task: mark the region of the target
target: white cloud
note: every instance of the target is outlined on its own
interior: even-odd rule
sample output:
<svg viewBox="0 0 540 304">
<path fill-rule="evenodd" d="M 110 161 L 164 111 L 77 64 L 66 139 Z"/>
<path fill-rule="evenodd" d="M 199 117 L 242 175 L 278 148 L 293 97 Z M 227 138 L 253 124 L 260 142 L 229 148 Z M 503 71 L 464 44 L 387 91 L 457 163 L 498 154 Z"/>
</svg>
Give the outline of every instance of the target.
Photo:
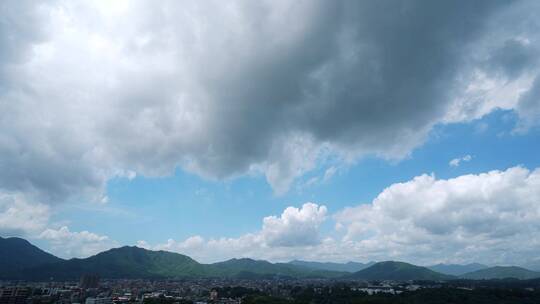
<svg viewBox="0 0 540 304">
<path fill-rule="evenodd" d="M 410 181 L 391 185 L 378 195 L 372 203 L 346 209 L 338 213 L 336 221 L 346 229 L 344 240 L 356 243 L 365 254 L 375 257 L 384 256 L 412 261 L 431 262 L 438 260 L 475 261 L 491 263 L 525 263 L 528 259 L 536 258 L 540 245 L 540 168 L 531 172 L 523 167 L 516 167 L 503 171 L 493 171 L 476 175 L 466 175 L 446 180 L 437 180 L 434 176 L 426 175 L 419 176 Z"/>
<path fill-rule="evenodd" d="M 324 174 L 323 178 L 323 182 L 327 182 L 328 181 L 335 175 L 338 170 L 339 169 L 334 166 L 329 166 L 331 167 L 327 168 Z"/>
<path fill-rule="evenodd" d="M 298 134 L 294 136 L 289 137 L 282 145 L 278 145 L 278 148 L 270 152 L 271 158 L 263 170 L 265 172 L 268 183 L 272 186 L 276 194 L 283 194 L 288 191 L 290 186 L 296 178 L 300 177 L 305 173 L 315 168 L 319 159 L 324 156 L 325 147 L 319 146 L 308 136 Z"/>
<path fill-rule="evenodd" d="M 117 242 L 111 240 L 108 236 L 100 235 L 88 231 L 74 232 L 70 231 L 67 226 L 63 226 L 58 229 L 53 229 L 49 228 L 43 231 L 39 236 L 39 238 L 46 240 L 50 243 L 52 252 L 64 257 L 87 257 L 108 249 L 118 246 Z"/>
<path fill-rule="evenodd" d="M 539 120 L 539 34 L 538 1 L 470 3 L 472 1 L 437 3 L 410 1 L 398 7 L 394 2 L 284 1 L 239 2 L 163 1 L 159 6 L 151 1 L 130 1 L 117 6 L 94 2 L 48 2 L 37 5 L 26 1 L 1 1 L 0 6 L 0 44 L 0 191 L 0 229 L 13 234 L 28 234 L 48 227 L 49 206 L 74 197 L 106 202 L 105 184 L 113 177 L 160 176 L 171 175 L 178 167 L 208 178 L 221 179 L 254 172 L 263 174 L 277 194 L 285 193 L 296 179 L 315 169 L 329 156 L 346 163 L 370 154 L 389 159 L 401 159 L 424 142 L 434 124 L 471 121 L 497 109 L 514 109 L 521 119 L 515 131 L 524 132 Z M 425 237 L 439 236 L 457 211 L 444 218 L 438 212 L 418 223 L 423 209 L 413 216 L 407 211 L 437 202 L 447 207 L 458 204 L 449 198 L 441 202 L 441 197 L 458 196 L 459 190 L 437 187 L 420 198 L 413 193 L 394 204 L 398 211 L 378 202 L 350 210 L 354 214 L 368 213 L 388 224 L 387 230 L 355 221 L 338 222 L 349 235 L 343 242 L 315 233 L 327 212 L 324 207 L 293 209 L 263 221 L 263 230 L 240 237 L 181 242 L 180 248 L 228 248 L 229 252 L 282 258 L 291 254 L 289 246 L 298 245 L 294 252 L 333 257 L 332 247 L 361 258 L 385 254 L 406 255 L 398 240 L 406 235 L 404 242 Z M 480 221 L 479 228 L 491 227 L 503 235 L 514 229 L 537 231 L 532 223 L 519 227 L 505 221 L 516 218 L 498 199 L 490 204 L 471 194 L 470 206 L 480 206 L 495 213 L 486 215 L 482 209 L 467 213 L 471 222 L 487 218 L 500 223 L 500 228 L 489 226 L 490 220 Z M 87 235 L 60 228 L 63 239 L 101 244 Z M 461 242 L 472 250 L 479 246 L 491 246 L 483 234 L 466 235 L 478 243 Z M 405 184 L 437 185 L 446 183 L 425 175 Z M 395 212 L 411 217 L 409 226 L 402 226 L 386 213 Z M 527 198 L 505 188 L 517 202 L 507 208 L 524 203 Z M 487 176 L 509 176 L 509 171 L 478 176 L 474 182 Z M 364 241 L 353 241 L 353 234 L 366 236 Z M 416 247 L 419 257 L 429 247 Z M 497 192 L 479 187 L 477 193 Z M 531 216 L 535 215 L 535 205 L 529 202 Z M 466 178 L 445 181 L 449 185 Z M 413 205 L 408 198 L 422 200 Z"/>
<path fill-rule="evenodd" d="M 255 172 L 263 173 L 277 194 L 285 193 L 297 178 L 318 167 L 320 161 L 329 155 L 355 160 L 369 154 L 387 158 L 400 159 L 424 142 L 433 124 L 468 121 L 498 108 L 514 109 L 529 122 L 535 94 L 532 83 L 537 73 L 537 3 L 530 1 L 508 4 L 490 2 L 474 5 L 468 1 L 435 5 L 412 1 L 399 7 L 392 2 L 381 3 L 320 1 L 298 2 L 276 1 L 219 3 L 194 1 L 165 1 L 158 5 L 150 1 L 132 1 L 120 6 L 103 5 L 98 2 L 50 2 L 37 5 L 23 1 L 3 1 L 0 6 L 3 27 L 0 32 L 0 160 L 0 188 L 4 191 L 30 193 L 46 204 L 65 201 L 73 195 L 99 201 L 105 196 L 105 184 L 111 177 L 159 176 L 170 175 L 179 167 L 209 178 L 220 179 Z M 438 20 L 429 26 L 422 26 L 431 20 Z"/>
<path fill-rule="evenodd" d="M 468 162 L 472 160 L 472 156 L 470 155 L 466 155 L 464 156 L 459 158 L 455 158 L 450 161 L 449 164 L 452 167 L 457 167 L 463 162 Z"/>
<path fill-rule="evenodd" d="M 517 110 L 521 118 L 521 119 L 513 132 L 520 133 L 524 133 L 530 128 L 539 126 L 540 118 L 540 73 L 534 81 L 531 86 L 530 90 L 523 92 L 520 96 L 518 105 Z"/>
<path fill-rule="evenodd" d="M 151 246 L 148 244 L 149 243 L 143 240 L 140 240 L 136 242 L 136 246 L 142 248 L 147 249 L 151 249 Z"/>
<path fill-rule="evenodd" d="M 75 232 L 71 232 L 65 225 L 57 229 L 50 228 L 52 225 L 50 220 L 52 211 L 48 204 L 35 203 L 33 198 L 28 199 L 24 194 L 18 193 L 8 193 L 0 192 L 0 236 L 7 237 L 13 236 L 33 239 L 34 238 L 42 239 L 48 241 L 50 248 L 53 253 L 63 257 L 85 257 L 115 246 L 119 244 L 105 236 L 101 236 L 87 231 Z"/>
<path fill-rule="evenodd" d="M 236 258 L 247 257 L 261 259 L 268 258 L 274 250 L 266 245 L 261 236 L 257 234 L 246 234 L 236 238 L 224 238 L 226 237 L 205 239 L 200 236 L 192 236 L 183 241 L 177 241 L 173 239 L 168 239 L 166 243 L 150 246 L 145 240 L 138 243 L 147 247 L 141 247 L 156 250 L 163 250 L 176 252 L 190 256 L 200 262 L 214 262 L 232 258 Z"/>
<path fill-rule="evenodd" d="M 19 236 L 23 237 L 35 235 L 44 229 L 48 223 L 50 215 L 50 209 L 46 204 L 30 203 L 24 195 L 12 193 L 4 193 L 0 191 L 0 234 L 4 236 Z"/>
<path fill-rule="evenodd" d="M 305 203 L 301 208 L 289 207 L 284 210 L 281 217 L 269 216 L 264 218 L 261 234 L 267 245 L 271 247 L 278 246 L 293 247 L 318 244 L 320 242 L 319 235 L 319 227 L 326 217 L 327 209 L 325 206 L 319 206 L 313 203 Z"/>
<path fill-rule="evenodd" d="M 540 250 L 540 168 L 530 171 L 521 167 L 515 167 L 502 171 L 491 171 L 486 173 L 465 175 L 446 180 L 429 175 L 418 176 L 407 182 L 393 184 L 384 190 L 370 203 L 343 209 L 334 215 L 336 231 L 322 233 L 321 224 L 326 216 L 326 207 L 308 203 L 301 208 L 287 208 L 280 217 L 265 217 L 262 230 L 235 238 L 214 238 L 206 239 L 200 236 L 194 236 L 182 241 L 169 240 L 163 244 L 151 246 L 145 242 L 139 243 L 146 248 L 161 249 L 183 253 L 203 262 L 213 262 L 235 257 L 245 257 L 275 261 L 288 261 L 294 259 L 326 261 L 339 261 L 402 260 L 425 265 L 441 262 L 461 263 L 478 262 L 490 264 L 518 264 L 525 265 L 538 259 Z M 303 239 L 319 240 L 314 242 L 304 242 Z"/>
<path fill-rule="evenodd" d="M 327 212 L 326 207 L 311 203 L 305 203 L 301 208 L 287 207 L 280 216 L 272 216 L 264 217 L 261 231 L 243 235 L 237 238 L 213 238 L 206 240 L 200 236 L 192 236 L 183 241 L 176 241 L 170 238 L 166 243 L 150 246 L 146 241 L 138 241 L 138 246 L 145 248 L 174 251 L 186 254 L 200 261 L 217 261 L 227 258 L 240 257 L 265 258 L 273 260 L 278 260 L 290 257 L 292 251 L 304 252 L 309 247 L 317 246 L 326 242 L 320 236 L 320 225 L 325 221 Z"/>
</svg>

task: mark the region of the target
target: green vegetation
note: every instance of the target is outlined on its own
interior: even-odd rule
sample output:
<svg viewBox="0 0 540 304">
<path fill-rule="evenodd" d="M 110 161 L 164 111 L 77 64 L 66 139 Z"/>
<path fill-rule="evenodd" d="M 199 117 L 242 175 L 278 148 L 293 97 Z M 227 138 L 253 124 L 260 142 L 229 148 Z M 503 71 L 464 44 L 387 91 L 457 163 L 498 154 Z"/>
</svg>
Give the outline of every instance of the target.
<svg viewBox="0 0 540 304">
<path fill-rule="evenodd" d="M 363 263 L 353 262 L 341 263 L 323 262 L 325 263 L 319 262 L 315 262 L 296 260 L 294 260 L 288 263 L 293 265 L 300 266 L 316 270 L 321 270 L 343 272 L 356 272 L 362 270 L 375 264 L 375 262 Z"/>
<path fill-rule="evenodd" d="M 451 275 L 457 276 L 465 274 L 471 272 L 479 270 L 488 268 L 488 266 L 482 264 L 476 263 L 473 263 L 464 265 L 454 264 L 440 264 L 429 266 L 428 268 L 436 272 Z"/>
<path fill-rule="evenodd" d="M 478 280 L 483 279 L 502 279 L 509 278 L 522 279 L 527 279 L 540 278 L 540 272 L 536 272 L 525 269 L 520 267 L 510 266 L 508 267 L 496 266 L 467 273 L 461 276 L 461 278 Z"/>
<path fill-rule="evenodd" d="M 24 272 L 25 277 L 29 277 L 36 280 L 42 280 L 48 278 L 53 278 L 57 280 L 72 279 L 77 278 L 86 273 L 95 273 L 106 278 L 154 278 L 177 277 L 192 277 L 204 274 L 204 266 L 184 255 L 163 251 L 151 251 L 136 247 L 129 247 L 127 246 L 106 251 L 85 259 L 72 259 L 70 260 L 29 269 Z"/>
<path fill-rule="evenodd" d="M 45 264 L 54 263 L 62 261 L 63 260 L 42 250 L 23 239 L 19 238 L 4 238 L 0 237 L 0 278 L 8 278 L 12 277 L 23 269 L 37 266 Z"/>
<path fill-rule="evenodd" d="M 290 304 L 295 303 L 295 302 L 288 299 L 263 295 L 256 295 L 252 296 L 248 296 L 244 298 L 242 303 L 245 304 Z"/>
<path fill-rule="evenodd" d="M 427 268 L 401 262 L 392 261 L 376 263 L 355 273 L 332 271 L 321 269 L 322 268 L 349 264 L 303 262 L 279 263 L 271 263 L 266 261 L 249 259 L 234 259 L 212 264 L 201 264 L 187 256 L 181 254 L 163 251 L 154 251 L 128 246 L 112 249 L 84 259 L 63 260 L 43 251 L 25 240 L 18 238 L 0 238 L 0 279 L 53 280 L 77 280 L 83 274 L 94 273 L 104 278 L 153 278 L 157 279 L 172 278 L 202 278 L 225 277 L 249 279 L 296 278 L 342 278 L 366 280 L 394 280 L 398 281 L 417 280 L 454 280 L 456 277 L 436 272 Z M 540 273 L 517 267 L 492 267 L 468 273 L 459 277 L 465 279 L 495 279 L 510 278 L 523 279 L 540 278 Z"/>
<path fill-rule="evenodd" d="M 214 288 L 218 293 L 220 297 L 225 298 L 232 298 L 234 299 L 239 298 L 243 298 L 249 296 L 263 295 L 260 291 L 255 289 L 237 286 L 233 286 L 235 287 L 230 287 Z"/>
<path fill-rule="evenodd" d="M 505 289 L 484 289 L 467 290 L 451 288 L 443 288 L 423 289 L 412 292 L 405 292 L 398 295 L 386 294 L 381 294 L 369 295 L 360 291 L 353 291 L 347 288 L 325 288 L 317 292 L 312 289 L 304 289 L 286 299 L 259 295 L 246 297 L 242 303 L 247 304 L 353 304 L 420 304 L 481 304 L 485 303 L 494 304 L 513 304 L 517 303 L 524 304 L 540 303 L 540 292 L 536 291 Z"/>
<path fill-rule="evenodd" d="M 73 259 L 65 261 L 59 259 L 47 264 L 43 264 L 18 271 L 17 275 L 9 274 L 13 277 L 34 280 L 62 280 L 77 279 L 82 275 L 88 273 L 94 273 L 104 278 L 153 278 L 157 279 L 168 278 L 222 277 L 231 277 L 253 279 L 261 278 L 290 277 L 302 278 L 313 277 L 340 277 L 344 273 L 315 270 L 293 265 L 280 263 L 273 264 L 266 261 L 259 261 L 248 259 L 233 259 L 228 261 L 212 264 L 201 264 L 187 256 L 181 254 L 163 251 L 152 251 L 136 247 L 124 247 L 112 249 L 84 259 Z"/>
<path fill-rule="evenodd" d="M 455 278 L 455 277 L 435 272 L 425 267 L 416 266 L 408 263 L 391 261 L 377 263 L 367 268 L 357 272 L 351 275 L 350 278 L 366 280 L 394 280 L 398 281 L 415 280 L 447 280 Z"/>
<path fill-rule="evenodd" d="M 162 296 L 158 298 L 145 298 L 143 302 L 143 304 L 193 304 L 193 301 L 182 299 L 168 298 L 164 296 Z"/>
<path fill-rule="evenodd" d="M 276 263 L 274 264 L 267 261 L 243 258 L 241 259 L 233 259 L 208 265 L 209 273 L 215 276 L 227 276 L 239 278 L 259 278 L 271 276 L 290 277 L 302 278 L 315 277 L 331 278 L 332 277 L 340 277 L 345 274 L 341 272 L 318 270 L 314 270 L 306 267 L 294 265 L 286 263 Z"/>
</svg>

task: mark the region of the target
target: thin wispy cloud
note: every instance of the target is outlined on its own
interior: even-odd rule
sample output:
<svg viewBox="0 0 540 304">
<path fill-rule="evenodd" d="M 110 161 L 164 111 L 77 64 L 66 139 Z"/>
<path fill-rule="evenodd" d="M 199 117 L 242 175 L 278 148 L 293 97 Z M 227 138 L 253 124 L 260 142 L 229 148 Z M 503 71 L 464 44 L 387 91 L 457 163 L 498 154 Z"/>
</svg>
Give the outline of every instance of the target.
<svg viewBox="0 0 540 304">
<path fill-rule="evenodd" d="M 471 161 L 473 157 L 470 155 L 466 155 L 464 156 L 459 158 L 455 158 L 453 159 L 449 162 L 449 166 L 453 167 L 457 167 L 461 165 L 459 164 L 463 164 L 462 163 Z"/>
</svg>

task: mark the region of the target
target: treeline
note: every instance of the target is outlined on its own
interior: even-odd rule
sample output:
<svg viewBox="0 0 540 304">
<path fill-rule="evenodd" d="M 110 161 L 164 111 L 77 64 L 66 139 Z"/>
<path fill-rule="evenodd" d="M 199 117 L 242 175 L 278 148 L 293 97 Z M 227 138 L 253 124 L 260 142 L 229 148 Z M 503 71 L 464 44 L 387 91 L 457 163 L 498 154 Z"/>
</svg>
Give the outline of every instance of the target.
<svg viewBox="0 0 540 304">
<path fill-rule="evenodd" d="M 387 294 L 382 294 L 368 295 L 367 293 L 345 289 L 331 289 L 331 292 L 314 292 L 313 289 L 306 289 L 288 299 L 263 295 L 254 295 L 246 296 L 242 302 L 244 304 L 365 304 L 451 304 L 480 304 L 484 303 L 495 304 L 513 304 L 517 303 L 524 304 L 535 304 L 540 303 L 540 291 L 533 291 L 522 289 L 494 289 L 484 288 L 472 290 L 468 290 L 452 288 L 433 288 L 401 293 L 397 295 Z"/>
</svg>

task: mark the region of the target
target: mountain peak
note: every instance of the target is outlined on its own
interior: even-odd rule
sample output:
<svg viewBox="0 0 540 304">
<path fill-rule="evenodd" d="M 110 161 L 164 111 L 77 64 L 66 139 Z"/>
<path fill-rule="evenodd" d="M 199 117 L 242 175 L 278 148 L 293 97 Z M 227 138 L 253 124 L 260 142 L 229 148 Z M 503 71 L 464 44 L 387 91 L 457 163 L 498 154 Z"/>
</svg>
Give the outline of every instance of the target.
<svg viewBox="0 0 540 304">
<path fill-rule="evenodd" d="M 2 269 L 0 276 L 1 277 L 13 276 L 13 274 L 17 274 L 23 269 L 31 267 L 35 267 L 40 265 L 59 262 L 63 260 L 55 256 L 40 249 L 24 239 L 16 237 L 10 237 L 8 238 L 0 238 L 0 269 Z"/>
<path fill-rule="evenodd" d="M 399 281 L 414 280 L 444 280 L 452 278 L 451 276 L 436 272 L 427 268 L 399 261 L 382 261 L 384 262 L 379 262 L 367 268 L 350 275 L 351 278 L 367 280 L 395 280 Z"/>
<path fill-rule="evenodd" d="M 460 277 L 467 279 L 503 279 L 508 278 L 523 279 L 527 279 L 540 278 L 540 272 L 532 271 L 521 267 L 513 266 L 495 266 L 475 271 L 464 274 Z"/>
<path fill-rule="evenodd" d="M 105 278 L 169 278 L 192 277 L 232 277 L 242 275 L 249 277 L 273 277 L 277 276 L 298 277 L 342 277 L 354 267 L 364 267 L 346 277 L 351 279 L 374 280 L 447 280 L 455 277 L 427 268 L 399 261 L 386 261 L 370 264 L 374 262 L 365 264 L 354 262 L 341 263 L 323 262 L 311 262 L 296 260 L 286 263 L 276 263 L 248 258 L 236 258 L 212 264 L 201 264 L 186 255 L 165 251 L 154 251 L 134 246 L 126 246 L 110 249 L 87 258 L 63 260 L 43 251 L 23 238 L 0 238 L 0 278 L 48 279 L 52 277 L 56 279 L 77 279 L 84 273 L 96 273 Z M 540 277 L 540 273 L 516 266 L 496 266 L 467 273 L 460 277 L 468 279 L 510 278 L 527 279 Z M 439 264 L 431 267 L 486 267 L 482 264 L 472 263 L 467 265 Z"/>
<path fill-rule="evenodd" d="M 488 268 L 488 266 L 478 263 L 471 263 L 462 265 L 460 264 L 450 264 L 440 263 L 432 266 L 428 266 L 428 268 L 434 271 L 449 275 L 453 275 L 458 276 L 467 273 L 483 269 Z"/>
<path fill-rule="evenodd" d="M 358 262 L 354 262 L 350 261 L 345 263 L 325 262 L 318 262 L 298 260 L 289 261 L 288 264 L 305 267 L 315 270 L 335 271 L 352 273 L 366 268 L 375 263 L 371 262 L 365 264 Z"/>
</svg>

